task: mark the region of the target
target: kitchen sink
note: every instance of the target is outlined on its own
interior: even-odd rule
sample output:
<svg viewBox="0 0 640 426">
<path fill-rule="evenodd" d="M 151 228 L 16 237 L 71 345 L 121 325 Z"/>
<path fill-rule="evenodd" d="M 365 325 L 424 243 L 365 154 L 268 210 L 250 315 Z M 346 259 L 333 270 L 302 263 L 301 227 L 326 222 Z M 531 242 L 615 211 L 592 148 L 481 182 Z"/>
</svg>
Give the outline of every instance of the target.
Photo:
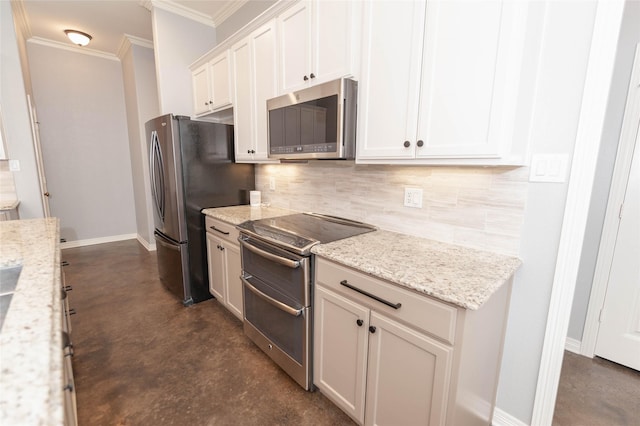
<svg viewBox="0 0 640 426">
<path fill-rule="evenodd" d="M 2 327 L 6 314 L 8 311 L 14 291 L 18 282 L 20 274 L 22 269 L 22 265 L 4 267 L 0 268 L 0 330 Z"/>
</svg>

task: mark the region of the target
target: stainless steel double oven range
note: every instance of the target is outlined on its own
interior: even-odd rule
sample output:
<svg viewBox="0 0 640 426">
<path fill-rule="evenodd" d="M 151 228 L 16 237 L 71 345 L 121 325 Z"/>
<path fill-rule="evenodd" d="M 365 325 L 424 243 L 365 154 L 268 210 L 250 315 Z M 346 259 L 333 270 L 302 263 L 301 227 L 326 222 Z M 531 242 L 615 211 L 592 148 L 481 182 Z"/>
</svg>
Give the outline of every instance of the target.
<svg viewBox="0 0 640 426">
<path fill-rule="evenodd" d="M 302 213 L 274 218 L 249 221 L 239 225 L 242 256 L 242 272 L 244 307 L 244 333 L 298 383 L 307 390 L 312 390 L 311 338 L 312 328 L 312 290 L 314 267 L 314 257 L 309 250 L 318 243 L 326 243 L 375 230 L 373 226 L 337 217 L 308 213 Z"/>
</svg>

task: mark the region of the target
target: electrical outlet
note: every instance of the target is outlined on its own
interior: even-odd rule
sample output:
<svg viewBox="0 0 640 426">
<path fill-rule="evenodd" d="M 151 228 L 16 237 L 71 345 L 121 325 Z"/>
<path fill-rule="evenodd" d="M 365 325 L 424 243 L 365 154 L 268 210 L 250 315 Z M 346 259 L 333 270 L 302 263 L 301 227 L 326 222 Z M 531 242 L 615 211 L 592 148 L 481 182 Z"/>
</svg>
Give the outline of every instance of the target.
<svg viewBox="0 0 640 426">
<path fill-rule="evenodd" d="M 404 202 L 404 206 L 408 207 L 417 208 L 422 208 L 422 204 L 423 192 L 422 188 L 413 188 L 405 187 Z"/>
<path fill-rule="evenodd" d="M 15 160 L 9 160 L 9 170 L 12 172 L 19 172 L 20 170 L 20 164 L 19 160 L 13 159 Z"/>
<path fill-rule="evenodd" d="M 271 176 L 270 178 L 269 176 L 269 190 L 274 191 L 275 191 L 276 187 L 276 185 L 275 178 Z"/>
</svg>

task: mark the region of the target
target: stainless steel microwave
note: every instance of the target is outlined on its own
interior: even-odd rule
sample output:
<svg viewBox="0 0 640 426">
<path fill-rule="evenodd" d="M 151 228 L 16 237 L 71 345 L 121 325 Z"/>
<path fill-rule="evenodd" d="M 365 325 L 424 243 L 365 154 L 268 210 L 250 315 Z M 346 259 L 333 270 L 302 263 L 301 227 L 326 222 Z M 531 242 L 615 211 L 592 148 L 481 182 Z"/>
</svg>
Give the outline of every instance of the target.
<svg viewBox="0 0 640 426">
<path fill-rule="evenodd" d="M 268 123 L 268 152 L 270 158 L 295 160 L 300 159 L 355 159 L 357 91 L 357 81 L 343 78 L 331 81 L 274 98 L 267 101 Z"/>
</svg>

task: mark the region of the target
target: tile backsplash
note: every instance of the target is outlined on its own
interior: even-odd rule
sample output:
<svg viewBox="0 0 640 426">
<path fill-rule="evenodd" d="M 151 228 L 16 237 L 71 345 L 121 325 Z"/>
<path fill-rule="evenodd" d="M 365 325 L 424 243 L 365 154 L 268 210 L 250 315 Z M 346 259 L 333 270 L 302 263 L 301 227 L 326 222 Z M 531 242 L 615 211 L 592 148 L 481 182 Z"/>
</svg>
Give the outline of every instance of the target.
<svg viewBox="0 0 640 426">
<path fill-rule="evenodd" d="M 256 188 L 262 191 L 262 201 L 277 207 L 335 215 L 369 223 L 383 229 L 511 255 L 518 255 L 528 183 L 528 168 L 482 167 L 436 167 L 412 166 L 357 165 L 353 162 L 329 161 L 311 161 L 307 164 L 280 164 L 258 165 L 256 169 Z M 423 208 L 410 208 L 403 205 L 405 187 L 423 188 Z M 269 190 L 271 178 L 275 184 L 275 190 Z"/>
</svg>

